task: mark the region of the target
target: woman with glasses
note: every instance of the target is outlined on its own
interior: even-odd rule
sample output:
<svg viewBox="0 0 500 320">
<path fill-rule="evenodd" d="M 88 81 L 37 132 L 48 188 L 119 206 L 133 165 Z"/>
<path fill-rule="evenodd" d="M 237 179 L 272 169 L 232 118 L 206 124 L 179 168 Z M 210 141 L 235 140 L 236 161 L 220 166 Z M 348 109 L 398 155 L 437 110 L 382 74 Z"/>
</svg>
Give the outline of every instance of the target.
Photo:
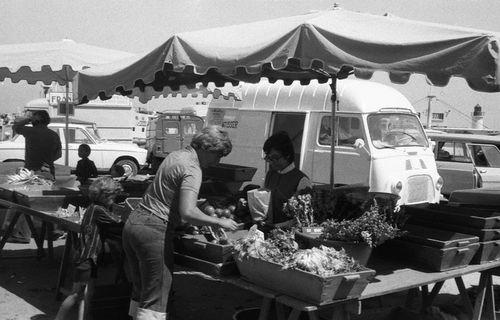
<svg viewBox="0 0 500 320">
<path fill-rule="evenodd" d="M 173 264 L 173 243 L 174 229 L 183 221 L 196 225 L 216 226 L 234 231 L 238 226 L 234 220 L 208 216 L 197 208 L 197 199 L 202 180 L 202 168 L 217 164 L 223 156 L 228 155 L 231 151 L 232 145 L 227 133 L 219 126 L 210 126 L 203 129 L 193 137 L 190 145 L 184 149 L 172 152 L 163 161 L 159 167 L 154 180 L 147 190 L 138 207 L 130 214 L 123 231 L 123 244 L 132 280 L 132 290 L 129 314 L 134 319 L 140 320 L 153 319 L 169 319 L 167 311 L 170 307 Z"/>
<path fill-rule="evenodd" d="M 283 205 L 287 200 L 300 191 L 311 187 L 311 183 L 308 177 L 294 165 L 295 151 L 291 140 L 286 132 L 281 131 L 269 137 L 265 142 L 263 148 L 265 155 L 265 159 L 269 165 L 269 169 L 266 175 L 264 187 L 271 190 L 271 199 L 266 224 L 271 224 L 277 226 L 285 226 L 290 218 L 283 214 Z"/>
</svg>

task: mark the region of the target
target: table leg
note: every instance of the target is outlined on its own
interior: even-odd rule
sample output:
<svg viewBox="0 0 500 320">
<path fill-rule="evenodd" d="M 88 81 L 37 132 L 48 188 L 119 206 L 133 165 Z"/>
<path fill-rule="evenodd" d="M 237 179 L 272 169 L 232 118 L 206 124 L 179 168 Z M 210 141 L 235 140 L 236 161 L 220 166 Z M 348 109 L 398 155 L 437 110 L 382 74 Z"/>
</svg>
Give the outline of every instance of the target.
<svg viewBox="0 0 500 320">
<path fill-rule="evenodd" d="M 52 239 L 54 227 L 53 223 L 47 223 L 47 231 L 46 240 L 47 238 L 48 249 L 49 259 L 54 260 L 53 239 Z"/>
<path fill-rule="evenodd" d="M 423 294 L 421 313 L 422 312 L 428 307 L 431 306 L 435 298 L 438 294 L 442 287 L 444 283 L 444 281 L 440 281 L 440 282 L 435 283 L 430 293 L 428 291 L 428 286 L 423 286 L 426 288 L 425 292 L 427 293 Z"/>
<path fill-rule="evenodd" d="M 267 320 L 269 317 L 274 299 L 269 297 L 265 297 L 264 295 L 260 310 L 258 320 Z"/>
<path fill-rule="evenodd" d="M 472 319 L 475 320 L 492 319 L 496 319 L 494 307 L 494 300 L 493 293 L 492 278 L 491 273 L 484 271 L 486 272 L 481 272 L 480 280 L 478 288 L 479 290 L 478 295 L 476 298 Z"/>
<path fill-rule="evenodd" d="M 0 241 L 0 256 L 2 251 L 7 241 L 12 234 L 12 233 L 17 222 L 21 214 L 20 212 L 16 211 L 15 212 L 15 213 L 11 220 L 5 233 Z M 16 210 L 14 209 L 8 209 L 11 210 Z"/>
<path fill-rule="evenodd" d="M 40 246 L 38 246 L 38 257 L 39 259 L 45 256 L 45 254 L 43 246 L 44 241 L 47 231 L 46 233 L 47 227 L 47 223 L 46 221 L 42 221 L 41 229 L 39 237 L 40 241 Z"/>
<path fill-rule="evenodd" d="M 458 277 L 454 279 L 456 280 L 455 281 L 460 294 L 462 303 L 464 306 L 466 310 L 468 316 L 472 317 L 473 313 L 473 308 L 465 286 L 462 277 Z"/>
<path fill-rule="evenodd" d="M 38 252 L 39 254 L 42 250 L 43 252 L 43 238 L 40 238 L 40 236 L 36 230 L 32 219 L 29 215 L 25 214 L 24 216 L 31 231 L 33 237 L 37 246 Z"/>
<path fill-rule="evenodd" d="M 61 296 L 61 289 L 64 285 L 67 273 L 67 269 L 70 262 L 70 256 L 72 248 L 72 235 L 69 231 L 66 240 L 64 250 L 59 269 L 57 282 L 56 287 L 56 300 L 60 300 Z"/>
</svg>

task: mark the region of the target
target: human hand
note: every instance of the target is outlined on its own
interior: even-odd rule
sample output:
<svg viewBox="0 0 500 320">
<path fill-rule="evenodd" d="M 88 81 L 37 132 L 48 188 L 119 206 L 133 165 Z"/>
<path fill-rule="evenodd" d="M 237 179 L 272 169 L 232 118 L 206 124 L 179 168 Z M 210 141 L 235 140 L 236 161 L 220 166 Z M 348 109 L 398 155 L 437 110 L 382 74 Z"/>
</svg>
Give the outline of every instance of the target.
<svg viewBox="0 0 500 320">
<path fill-rule="evenodd" d="M 234 220 L 226 218 L 219 218 L 219 222 L 218 223 L 221 228 L 231 230 L 233 231 L 237 229 L 238 229 L 238 225 Z"/>
</svg>

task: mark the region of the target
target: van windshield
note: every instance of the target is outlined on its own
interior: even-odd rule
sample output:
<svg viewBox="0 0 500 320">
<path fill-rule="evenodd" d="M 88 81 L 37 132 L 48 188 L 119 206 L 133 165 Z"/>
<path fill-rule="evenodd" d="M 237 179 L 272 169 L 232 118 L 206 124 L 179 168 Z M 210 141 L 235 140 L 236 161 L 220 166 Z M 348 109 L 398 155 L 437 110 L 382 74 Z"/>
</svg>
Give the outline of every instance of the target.
<svg viewBox="0 0 500 320">
<path fill-rule="evenodd" d="M 368 126 L 370 136 L 373 146 L 380 149 L 383 148 L 388 148 L 414 146 L 428 147 L 428 142 L 425 136 L 423 129 L 419 120 L 414 114 L 388 113 L 382 114 L 374 114 L 368 116 Z"/>
</svg>

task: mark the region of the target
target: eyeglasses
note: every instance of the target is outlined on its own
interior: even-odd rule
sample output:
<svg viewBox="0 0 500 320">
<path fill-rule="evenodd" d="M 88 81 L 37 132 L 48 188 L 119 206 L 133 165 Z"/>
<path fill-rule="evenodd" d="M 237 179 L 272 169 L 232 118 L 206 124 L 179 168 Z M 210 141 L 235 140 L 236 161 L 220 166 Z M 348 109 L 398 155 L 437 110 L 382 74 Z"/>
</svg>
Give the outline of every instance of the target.
<svg viewBox="0 0 500 320">
<path fill-rule="evenodd" d="M 266 154 L 264 158 L 265 161 L 270 161 L 268 162 L 274 161 L 278 161 L 279 159 L 283 158 L 283 156 L 279 154 L 271 154 L 273 155 Z"/>
</svg>

